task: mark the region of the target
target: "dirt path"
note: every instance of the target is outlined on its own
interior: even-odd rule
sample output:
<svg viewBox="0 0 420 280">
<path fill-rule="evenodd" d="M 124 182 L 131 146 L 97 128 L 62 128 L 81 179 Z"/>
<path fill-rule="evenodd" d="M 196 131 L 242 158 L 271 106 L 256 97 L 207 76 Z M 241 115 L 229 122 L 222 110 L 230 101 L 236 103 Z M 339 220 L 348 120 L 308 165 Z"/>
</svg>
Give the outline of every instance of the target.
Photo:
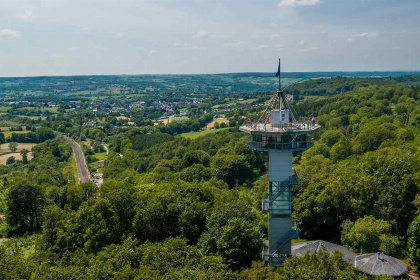
<svg viewBox="0 0 420 280">
<path fill-rule="evenodd" d="M 91 180 L 88 168 L 83 154 L 80 146 L 78 143 L 66 136 L 63 136 L 66 141 L 71 145 L 74 155 L 75 153 L 75 158 L 76 162 L 78 175 L 80 184 L 81 183 L 88 182 L 92 181 Z"/>
<path fill-rule="evenodd" d="M 107 155 L 109 154 L 109 150 L 107 145 L 103 144 L 102 145 L 104 148 L 106 152 L 106 156 Z"/>
</svg>

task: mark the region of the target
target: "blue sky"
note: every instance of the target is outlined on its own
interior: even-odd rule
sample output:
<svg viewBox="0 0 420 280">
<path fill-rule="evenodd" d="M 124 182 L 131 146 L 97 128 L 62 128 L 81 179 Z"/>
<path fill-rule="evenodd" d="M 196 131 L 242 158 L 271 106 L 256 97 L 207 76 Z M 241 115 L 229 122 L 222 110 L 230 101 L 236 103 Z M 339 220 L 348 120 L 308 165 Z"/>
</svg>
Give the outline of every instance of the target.
<svg viewBox="0 0 420 280">
<path fill-rule="evenodd" d="M 355 71 L 378 70 L 420 70 L 420 1 L 414 0 L 185 0 L 0 0 L 0 76 L 14 76 L 110 74 L 222 73 L 233 72 L 276 71 L 276 59 L 281 56 L 284 71 Z"/>
</svg>

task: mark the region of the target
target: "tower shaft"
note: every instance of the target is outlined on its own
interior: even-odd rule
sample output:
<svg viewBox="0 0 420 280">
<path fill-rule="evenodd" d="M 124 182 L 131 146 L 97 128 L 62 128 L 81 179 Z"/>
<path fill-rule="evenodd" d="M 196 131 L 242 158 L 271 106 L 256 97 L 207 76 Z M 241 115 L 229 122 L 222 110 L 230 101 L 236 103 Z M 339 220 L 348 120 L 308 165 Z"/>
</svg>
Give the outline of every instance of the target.
<svg viewBox="0 0 420 280">
<path fill-rule="evenodd" d="M 269 217 L 268 232 L 268 250 L 264 250 L 264 258 L 273 266 L 280 266 L 291 253 L 291 240 L 297 237 L 297 231 L 292 228 L 292 222 L 291 218 L 292 208 L 292 185 L 297 183 L 297 176 L 292 174 L 292 151 L 287 151 L 269 150 L 269 176 L 268 197 L 265 201 Z"/>
</svg>

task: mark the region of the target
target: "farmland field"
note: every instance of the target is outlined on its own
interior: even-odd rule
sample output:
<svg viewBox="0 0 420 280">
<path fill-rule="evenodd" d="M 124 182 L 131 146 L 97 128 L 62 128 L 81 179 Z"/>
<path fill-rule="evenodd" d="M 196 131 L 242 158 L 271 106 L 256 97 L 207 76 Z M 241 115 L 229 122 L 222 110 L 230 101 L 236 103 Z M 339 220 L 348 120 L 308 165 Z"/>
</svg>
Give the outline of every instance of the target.
<svg viewBox="0 0 420 280">
<path fill-rule="evenodd" d="M 34 143 L 16 143 L 18 144 L 17 151 L 18 152 L 24 149 L 26 149 L 30 151 L 33 149 L 31 148 L 37 144 Z M 7 153 L 11 152 L 8 147 L 9 143 L 4 143 L 0 145 L 0 153 Z"/>
<path fill-rule="evenodd" d="M 5 154 L 0 156 L 0 164 L 5 165 L 8 158 L 12 156 L 15 157 L 16 160 L 22 160 L 22 157 L 20 153 L 18 152 L 16 153 L 11 153 Z M 32 153 L 28 153 L 27 158 L 28 156 L 28 160 L 31 160 L 33 157 Z"/>
<path fill-rule="evenodd" d="M 206 130 L 195 132 L 190 132 L 181 134 L 179 135 L 185 138 L 191 139 L 195 139 L 202 136 L 209 134 L 216 133 L 225 130 L 230 129 L 228 128 L 222 128 L 218 129 L 214 129 Z"/>
<path fill-rule="evenodd" d="M 221 124 L 222 123 L 226 123 L 224 124 L 229 125 L 229 120 L 227 118 L 221 117 L 222 118 L 218 118 L 214 120 L 210 123 L 208 124 L 206 128 L 208 129 L 212 129 L 214 127 L 215 123 Z"/>
<path fill-rule="evenodd" d="M 23 133 L 27 133 L 31 131 L 22 130 L 24 131 L 6 131 L 1 133 L 3 133 L 5 137 L 9 137 L 13 134 L 12 133 L 22 134 Z"/>
</svg>

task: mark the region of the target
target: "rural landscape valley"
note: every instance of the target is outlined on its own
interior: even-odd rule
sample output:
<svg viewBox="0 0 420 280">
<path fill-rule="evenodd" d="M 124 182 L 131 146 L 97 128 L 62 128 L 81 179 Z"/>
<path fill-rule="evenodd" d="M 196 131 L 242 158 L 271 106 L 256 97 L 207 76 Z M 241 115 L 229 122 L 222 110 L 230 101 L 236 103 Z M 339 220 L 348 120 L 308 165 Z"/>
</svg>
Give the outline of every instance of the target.
<svg viewBox="0 0 420 280">
<path fill-rule="evenodd" d="M 339 253 L 328 255 L 323 252 L 291 258 L 274 272 L 261 259 L 263 240 L 267 239 L 267 214 L 261 207 L 261 199 L 267 198 L 268 170 L 262 154 L 247 147 L 249 136 L 238 130 L 251 119 L 256 119 L 268 105 L 276 89 L 275 74 L 220 74 L 217 79 L 205 75 L 192 77 L 188 85 L 188 93 L 162 93 L 160 89 L 171 79 L 174 87 L 189 77 L 138 76 L 146 85 L 116 82 L 109 76 L 106 84 L 99 83 L 95 77 L 67 77 L 68 81 L 81 80 L 66 87 L 62 77 L 50 78 L 0 79 L 2 94 L 0 122 L 1 154 L 0 221 L 2 277 L 6 279 L 24 278 L 104 279 L 161 279 L 256 279 L 254 275 L 262 275 L 268 279 L 293 279 L 297 269 L 318 270 L 315 263 L 322 262 L 325 275 L 346 275 L 352 279 L 373 277 L 359 271 Z M 310 136 L 311 147 L 305 152 L 293 152 L 292 169 L 299 177 L 299 183 L 293 186 L 293 204 L 292 221 L 298 230 L 298 239 L 292 240 L 292 256 L 302 250 L 293 246 L 316 240 L 344 246 L 356 255 L 380 252 L 401 260 L 408 266 L 407 273 L 415 273 L 419 258 L 420 203 L 419 186 L 419 170 L 420 74 L 409 73 L 357 73 L 344 77 L 337 73 L 308 73 L 303 76 L 285 73 L 299 82 L 285 80 L 284 96 L 298 120 L 314 119 L 322 128 Z M 255 91 L 212 91 L 226 79 L 240 88 L 252 83 Z M 147 80 L 158 90 L 148 90 Z M 27 90 L 26 84 L 30 84 L 37 90 Z"/>
</svg>

